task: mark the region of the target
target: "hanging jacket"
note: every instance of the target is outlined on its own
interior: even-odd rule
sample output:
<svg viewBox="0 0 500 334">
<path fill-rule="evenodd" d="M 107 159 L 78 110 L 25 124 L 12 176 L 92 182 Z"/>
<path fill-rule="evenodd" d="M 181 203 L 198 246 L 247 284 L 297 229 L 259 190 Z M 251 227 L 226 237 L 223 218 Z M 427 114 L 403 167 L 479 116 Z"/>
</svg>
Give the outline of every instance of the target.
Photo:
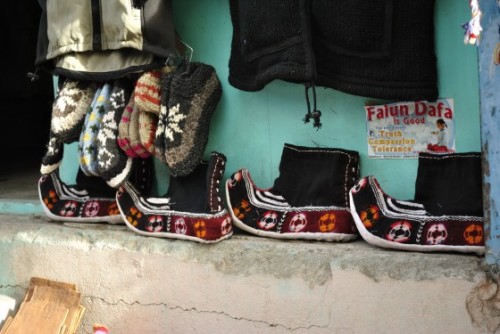
<svg viewBox="0 0 500 334">
<path fill-rule="evenodd" d="M 175 36 L 171 0 L 38 0 L 43 12 L 40 21 L 35 66 L 44 68 L 54 74 L 82 80 L 110 80 L 132 72 L 138 72 L 163 65 L 171 57 L 175 57 Z"/>
<path fill-rule="evenodd" d="M 438 97 L 436 59 L 434 52 L 434 0 L 230 0 L 230 8 L 233 30 L 229 68 L 229 81 L 234 87 L 248 91 L 260 90 L 271 81 L 277 79 L 293 82 L 314 84 L 361 96 L 394 100 L 434 100 Z"/>
</svg>

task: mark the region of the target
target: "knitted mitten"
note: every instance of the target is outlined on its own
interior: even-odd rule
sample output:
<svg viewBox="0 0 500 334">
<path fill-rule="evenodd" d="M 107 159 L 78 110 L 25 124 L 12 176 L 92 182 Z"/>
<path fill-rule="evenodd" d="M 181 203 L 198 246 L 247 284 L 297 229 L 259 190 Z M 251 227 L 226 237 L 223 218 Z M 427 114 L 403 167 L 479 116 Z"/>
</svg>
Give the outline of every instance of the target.
<svg viewBox="0 0 500 334">
<path fill-rule="evenodd" d="M 181 176 L 190 174 L 201 161 L 208 139 L 209 128 L 212 115 L 222 94 L 222 88 L 214 68 L 206 64 L 193 62 L 188 64 L 187 67 L 175 73 L 170 86 L 170 95 L 168 103 L 168 113 L 165 134 L 166 160 L 172 176 Z"/>
<path fill-rule="evenodd" d="M 112 187 L 118 187 L 128 176 L 133 161 L 119 148 L 117 143 L 118 125 L 130 96 L 130 86 L 128 81 L 124 79 L 119 79 L 114 82 L 109 101 L 109 110 L 106 111 L 102 119 L 102 123 L 97 135 L 97 143 L 98 147 L 97 154 L 97 170 L 99 175 Z"/>
<path fill-rule="evenodd" d="M 109 99 L 111 92 L 111 84 L 107 83 L 102 87 L 99 95 L 91 112 L 87 114 L 83 130 L 80 137 L 81 150 L 80 153 L 80 164 L 84 173 L 88 175 L 92 175 L 99 176 L 97 168 L 97 135 L 101 126 L 103 116 L 108 109 L 109 111 Z"/>
<path fill-rule="evenodd" d="M 42 159 L 42 165 L 40 170 L 42 174 L 47 174 L 55 170 L 60 164 L 63 154 L 63 143 L 70 143 L 78 139 L 85 117 L 85 115 L 90 105 L 97 88 L 95 84 L 86 82 L 80 82 L 66 79 L 53 104 L 50 131 L 50 136 L 46 153 Z"/>
</svg>

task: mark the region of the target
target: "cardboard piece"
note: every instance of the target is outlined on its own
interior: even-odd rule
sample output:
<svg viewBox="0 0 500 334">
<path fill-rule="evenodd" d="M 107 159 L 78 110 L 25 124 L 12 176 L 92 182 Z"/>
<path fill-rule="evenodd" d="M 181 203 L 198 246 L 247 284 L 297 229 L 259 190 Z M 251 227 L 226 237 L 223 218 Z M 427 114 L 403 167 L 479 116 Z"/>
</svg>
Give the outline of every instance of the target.
<svg viewBox="0 0 500 334">
<path fill-rule="evenodd" d="M 80 304 L 81 298 L 81 294 L 76 290 L 76 285 L 67 283 L 48 280 L 43 278 L 33 277 L 31 281 L 23 302 L 14 318 L 9 317 L 0 331 L 0 334 L 22 334 L 26 333 L 67 334 L 72 334 L 76 332 L 81 322 L 85 308 Z"/>
</svg>

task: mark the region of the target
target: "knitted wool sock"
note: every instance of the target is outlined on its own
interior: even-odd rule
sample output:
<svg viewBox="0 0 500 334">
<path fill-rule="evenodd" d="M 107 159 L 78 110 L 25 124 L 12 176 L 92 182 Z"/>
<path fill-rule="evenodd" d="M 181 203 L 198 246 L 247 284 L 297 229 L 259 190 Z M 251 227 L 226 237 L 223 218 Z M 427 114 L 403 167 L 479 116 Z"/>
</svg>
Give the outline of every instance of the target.
<svg viewBox="0 0 500 334">
<path fill-rule="evenodd" d="M 80 82 L 66 79 L 53 105 L 52 110 L 50 130 L 50 136 L 45 155 L 42 157 L 41 174 L 48 174 L 57 169 L 61 162 L 63 155 L 63 143 L 70 143 L 78 139 L 85 117 L 87 111 L 97 88 L 96 84 L 85 82 Z"/>
<path fill-rule="evenodd" d="M 139 156 L 135 152 L 131 147 L 129 136 L 129 128 L 131 116 L 134 108 L 134 93 L 133 92 L 125 108 L 119 123 L 118 129 L 118 133 L 117 144 L 128 157 L 134 158 Z"/>
<path fill-rule="evenodd" d="M 157 126 L 158 120 L 158 116 L 154 113 L 139 111 L 139 136 L 141 145 L 150 153 L 153 154 L 155 153 L 155 148 L 154 143 Z"/>
<path fill-rule="evenodd" d="M 170 96 L 168 104 L 168 113 L 165 133 L 166 161 L 173 176 L 189 175 L 201 161 L 208 139 L 209 126 L 212 115 L 222 94 L 222 87 L 213 67 L 202 63 L 188 63 L 187 68 L 175 73 L 170 86 Z"/>
<path fill-rule="evenodd" d="M 81 82 L 67 79 L 64 83 L 53 105 L 52 111 L 51 128 L 51 132 L 60 139 L 61 142 L 68 143 L 78 140 L 85 118 L 88 109 L 97 90 L 97 86 L 91 82 Z"/>
<path fill-rule="evenodd" d="M 111 84 L 106 83 L 102 88 L 98 97 L 97 98 L 95 105 L 91 112 L 86 116 L 85 124 L 80 140 L 82 145 L 81 156 L 82 171 L 90 173 L 86 175 L 92 175 L 99 176 L 97 168 L 97 135 L 101 126 L 103 116 L 108 109 L 109 111 L 109 99 L 111 91 Z"/>
<path fill-rule="evenodd" d="M 129 137 L 131 149 L 141 158 L 145 158 L 150 156 L 150 154 L 144 147 L 141 143 L 140 139 L 139 130 L 139 115 L 140 113 L 138 109 L 134 106 L 131 113 L 130 117 L 129 128 Z"/>
<path fill-rule="evenodd" d="M 78 147 L 80 169 L 84 172 L 85 175 L 92 175 L 89 170 L 87 164 L 83 162 L 85 158 L 84 155 L 84 144 L 85 130 L 89 122 L 89 118 L 92 111 L 95 108 L 97 101 L 102 89 L 102 87 L 99 87 L 94 95 L 93 99 L 90 106 L 89 106 L 80 135 L 79 140 Z"/>
<path fill-rule="evenodd" d="M 143 111 L 159 114 L 160 110 L 160 86 L 161 70 L 152 70 L 142 74 L 137 81 L 134 92 L 134 103 L 138 110 Z"/>
<path fill-rule="evenodd" d="M 97 135 L 97 143 L 98 147 L 97 154 L 97 173 L 112 187 L 118 187 L 129 175 L 132 163 L 132 159 L 128 157 L 123 151 L 119 149 L 117 142 L 118 124 L 124 111 L 126 104 L 130 97 L 130 85 L 127 79 L 119 79 L 114 82 L 109 101 L 109 110 L 106 111 L 102 119 L 102 123 Z"/>
<path fill-rule="evenodd" d="M 173 76 L 173 69 L 172 71 L 163 75 L 161 81 L 161 93 L 160 114 L 159 114 L 157 127 L 155 135 L 154 146 L 155 146 L 154 153 L 157 158 L 161 161 L 166 164 L 165 151 L 165 131 L 167 122 L 168 112 L 168 104 L 170 92 L 170 86 Z"/>
<path fill-rule="evenodd" d="M 41 175 L 49 174 L 54 171 L 58 168 L 62 160 L 63 156 L 63 143 L 56 137 L 51 134 L 47 147 L 46 153 L 42 159 L 42 164 L 40 169 Z"/>
</svg>

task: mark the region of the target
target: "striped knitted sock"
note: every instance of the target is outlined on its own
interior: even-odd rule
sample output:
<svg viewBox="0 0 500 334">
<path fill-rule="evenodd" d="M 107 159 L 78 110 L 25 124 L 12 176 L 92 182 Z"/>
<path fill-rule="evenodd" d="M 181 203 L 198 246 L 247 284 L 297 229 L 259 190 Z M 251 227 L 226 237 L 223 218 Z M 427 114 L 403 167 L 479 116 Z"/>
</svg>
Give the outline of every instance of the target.
<svg viewBox="0 0 500 334">
<path fill-rule="evenodd" d="M 116 188 L 128 177 L 132 163 L 132 159 L 127 157 L 127 155 L 119 148 L 117 143 L 118 125 L 126 106 L 127 102 L 130 98 L 130 84 L 128 80 L 124 79 L 118 79 L 113 83 L 113 87 L 109 99 L 109 110 L 106 111 L 102 119 L 102 123 L 97 135 L 97 170 L 99 175 L 107 182 L 109 186 Z"/>
<path fill-rule="evenodd" d="M 131 113 L 128 131 L 131 149 L 141 158 L 146 158 L 150 156 L 150 154 L 144 147 L 141 143 L 140 139 L 139 130 L 139 115 L 140 113 L 138 109 L 134 106 Z"/>
<path fill-rule="evenodd" d="M 141 145 L 151 154 L 155 154 L 155 148 L 154 143 L 155 137 L 158 121 L 158 117 L 155 113 L 145 112 L 139 111 L 139 136 Z"/>
<path fill-rule="evenodd" d="M 131 117 L 134 107 L 134 93 L 133 92 L 125 108 L 119 123 L 118 130 L 117 144 L 125 154 L 129 157 L 134 158 L 138 156 L 132 148 L 130 143 L 129 128 Z"/>
<path fill-rule="evenodd" d="M 94 107 L 91 112 L 87 114 L 84 128 L 80 137 L 81 146 L 82 146 L 80 163 L 84 172 L 90 173 L 86 175 L 92 175 L 99 176 L 97 166 L 97 135 L 102 122 L 103 115 L 105 114 L 106 110 L 109 110 L 109 99 L 111 91 L 111 84 L 105 83 L 101 90 L 99 95 L 96 100 Z"/>
<path fill-rule="evenodd" d="M 160 70 L 153 70 L 144 73 L 140 76 L 136 83 L 134 94 L 134 100 L 136 108 L 140 111 L 145 112 L 151 112 L 159 115 L 160 109 L 160 80 L 162 73 Z"/>
</svg>

